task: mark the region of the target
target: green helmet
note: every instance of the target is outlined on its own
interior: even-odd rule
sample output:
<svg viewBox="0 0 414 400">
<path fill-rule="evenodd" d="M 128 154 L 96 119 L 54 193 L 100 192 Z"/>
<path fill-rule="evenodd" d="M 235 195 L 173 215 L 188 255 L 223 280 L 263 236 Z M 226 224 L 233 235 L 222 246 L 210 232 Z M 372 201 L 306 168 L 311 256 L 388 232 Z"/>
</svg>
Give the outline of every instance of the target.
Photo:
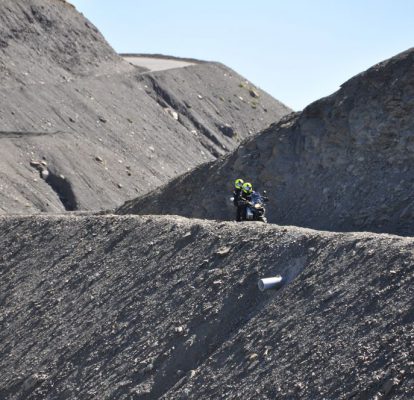
<svg viewBox="0 0 414 400">
<path fill-rule="evenodd" d="M 235 182 L 235 188 L 238 189 L 242 189 L 242 187 L 244 183 L 243 179 L 236 179 Z"/>
<path fill-rule="evenodd" d="M 247 194 L 251 194 L 253 190 L 252 185 L 252 184 L 247 182 L 243 184 L 242 188 L 243 192 Z"/>
</svg>

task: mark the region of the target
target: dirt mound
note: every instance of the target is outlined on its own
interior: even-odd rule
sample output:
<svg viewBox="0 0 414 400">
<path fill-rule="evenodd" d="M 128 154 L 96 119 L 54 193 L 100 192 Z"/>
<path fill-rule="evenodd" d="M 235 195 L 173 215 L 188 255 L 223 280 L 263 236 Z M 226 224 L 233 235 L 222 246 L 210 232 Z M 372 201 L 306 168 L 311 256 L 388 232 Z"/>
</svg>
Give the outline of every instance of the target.
<svg viewBox="0 0 414 400">
<path fill-rule="evenodd" d="M 0 217 L 1 276 L 0 393 L 1 399 L 60 399 L 195 398 L 263 399 L 372 398 L 377 392 L 398 399 L 412 399 L 414 378 L 411 354 L 414 336 L 411 301 L 413 294 L 414 240 L 393 236 L 369 234 L 333 234 L 295 228 L 256 224 L 219 223 L 175 217 L 69 216 Z M 275 274 L 284 276 L 286 285 L 279 291 L 259 292 L 257 279 Z"/>
<path fill-rule="evenodd" d="M 77 211 L 58 215 L 0 216 L 0 399 L 20 399 L 275 399 L 412 399 L 414 395 L 414 325 L 412 305 L 414 281 L 414 238 L 370 233 L 333 233 L 258 223 L 217 222 L 173 216 L 91 215 Z M 0 213 L 110 208 L 158 186 L 201 163 L 213 160 L 243 144 L 225 158 L 200 166 L 150 195 L 127 203 L 119 212 L 177 213 L 212 218 L 229 218 L 234 212 L 229 200 L 232 180 L 239 176 L 252 181 L 257 188 L 269 190 L 269 221 L 332 229 L 367 229 L 412 234 L 414 225 L 413 180 L 413 49 L 381 64 L 346 82 L 338 92 L 309 106 L 300 114 L 291 114 L 250 140 L 246 138 L 286 115 L 290 110 L 221 64 L 186 60 L 195 65 L 150 73 L 119 58 L 93 26 L 62 0 L 19 0 L 0 3 L 0 70 L 5 71 L 0 80 Z M 283 288 L 259 292 L 258 279 L 279 274 L 283 277 Z"/>
<path fill-rule="evenodd" d="M 73 6 L 63 0 L 3 0 L 0 5 L 0 86 L 18 87 L 24 84 L 31 84 L 63 82 L 75 77 L 108 72 L 113 70 L 115 66 L 121 70 L 131 70 L 130 66 L 117 55 L 92 23 L 79 14 Z"/>
<path fill-rule="evenodd" d="M 0 37 L 4 44 L 0 46 L 2 78 L 0 82 L 2 107 L 0 111 L 0 213 L 49 212 L 111 208 L 152 189 L 204 162 L 209 161 L 233 149 L 247 136 L 264 128 L 291 110 L 255 87 L 233 71 L 217 63 L 201 63 L 189 67 L 147 74 L 143 69 L 129 64 L 116 54 L 92 25 L 70 5 L 60 0 L 1 1 L 0 8 L 1 27 Z"/>
<path fill-rule="evenodd" d="M 247 139 L 236 151 L 217 162 L 202 166 L 144 197 L 127 203 L 120 209 L 120 213 L 164 213 L 215 219 L 233 219 L 234 210 L 228 199 L 231 195 L 233 179 L 240 177 L 252 182 L 255 188 L 267 191 L 270 198 L 268 213 L 269 221 L 281 224 L 289 224 L 327 230 L 354 231 L 368 230 L 413 235 L 414 228 L 414 50 L 411 49 L 375 66 L 345 83 L 339 91 L 308 106 L 302 113 L 292 114 L 255 137 Z"/>
</svg>

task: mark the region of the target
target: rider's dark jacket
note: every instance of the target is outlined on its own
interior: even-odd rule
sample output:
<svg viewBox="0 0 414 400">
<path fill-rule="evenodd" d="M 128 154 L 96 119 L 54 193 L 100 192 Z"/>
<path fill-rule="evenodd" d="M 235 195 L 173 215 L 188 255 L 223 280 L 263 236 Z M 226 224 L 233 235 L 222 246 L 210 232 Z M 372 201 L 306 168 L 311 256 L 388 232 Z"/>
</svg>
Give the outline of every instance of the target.
<svg viewBox="0 0 414 400">
<path fill-rule="evenodd" d="M 240 203 L 240 201 L 242 193 L 243 193 L 241 189 L 235 188 L 235 190 L 233 192 L 233 203 L 235 207 L 237 207 L 236 217 L 236 221 L 241 221 L 242 218 L 243 208 L 239 203 Z"/>
<path fill-rule="evenodd" d="M 238 206 L 239 199 L 241 195 L 242 191 L 243 190 L 239 189 L 236 188 L 233 192 L 233 202 L 234 206 Z"/>
<path fill-rule="evenodd" d="M 246 204 L 246 202 L 251 202 L 252 200 L 252 196 L 253 192 L 249 194 L 246 193 L 242 191 L 239 198 L 240 202 Z"/>
<path fill-rule="evenodd" d="M 234 197 L 234 203 L 237 207 L 236 221 L 246 220 L 246 211 L 247 205 L 252 199 L 252 194 L 248 194 L 244 192 L 240 189 L 236 199 L 236 194 Z M 236 190 L 234 193 L 235 194 Z"/>
</svg>

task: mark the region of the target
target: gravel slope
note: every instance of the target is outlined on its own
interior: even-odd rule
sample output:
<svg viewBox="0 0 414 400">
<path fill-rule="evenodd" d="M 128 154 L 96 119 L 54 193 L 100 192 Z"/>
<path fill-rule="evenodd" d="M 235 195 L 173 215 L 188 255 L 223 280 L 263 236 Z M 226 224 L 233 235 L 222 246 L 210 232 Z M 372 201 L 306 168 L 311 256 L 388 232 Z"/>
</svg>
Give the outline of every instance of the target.
<svg viewBox="0 0 414 400">
<path fill-rule="evenodd" d="M 203 63 L 183 68 L 151 73 L 146 73 L 147 69 L 131 65 L 116 54 L 93 25 L 67 3 L 60 0 L 4 0 L 0 4 L 0 94 L 0 213 L 57 212 L 67 210 L 93 210 L 117 207 L 127 200 L 143 194 L 202 163 L 213 160 L 233 149 L 246 137 L 268 126 L 291 110 L 256 87 L 238 74 L 222 65 L 214 63 Z"/>
<path fill-rule="evenodd" d="M 185 60 L 193 66 L 152 72 L 125 62 L 109 46 L 94 26 L 63 0 L 3 0 L 0 7 L 0 213 L 25 213 L 0 217 L 0 400 L 63 399 L 341 399 L 345 400 L 386 399 L 411 400 L 414 396 L 414 238 L 374 233 L 336 233 L 269 224 L 190 219 L 178 216 L 102 215 L 62 211 L 112 208 L 186 173 L 159 190 L 124 205 L 119 213 L 173 213 L 229 220 L 234 211 L 228 199 L 234 177 L 242 176 L 270 192 L 269 221 L 332 230 L 363 230 L 413 235 L 413 49 L 401 54 L 351 79 L 336 93 L 309 106 L 303 113 L 288 115 L 289 109 L 222 64 Z M 281 290 L 258 291 L 257 279 L 280 274 L 285 278 Z M 237 151 L 208 164 L 237 147 Z M 56 213 L 35 215 L 41 210 Z"/>
<path fill-rule="evenodd" d="M 413 289 L 414 243 L 412 238 L 364 233 L 338 234 L 270 225 L 189 220 L 181 217 L 129 216 L 69 216 L 0 217 L 1 278 L 0 361 L 0 397 L 4 399 L 104 399 L 209 398 L 351 399 L 383 398 L 408 399 L 413 398 Z M 286 286 L 280 291 L 259 292 L 256 280 L 278 273 L 286 278 Z"/>
<path fill-rule="evenodd" d="M 143 197 L 129 202 L 119 209 L 119 213 L 166 214 L 176 214 L 192 217 L 228 220 L 234 218 L 234 210 L 229 200 L 234 179 L 240 177 L 253 183 L 254 189 L 267 190 L 269 198 L 268 217 L 270 222 L 336 231 L 370 231 L 414 235 L 414 50 L 410 49 L 363 72 L 342 85 L 339 91 L 308 106 L 302 113 L 292 114 L 254 137 L 246 139 L 234 152 L 216 162 L 201 166 Z"/>
<path fill-rule="evenodd" d="M 23 86 L 52 84 L 59 82 L 66 82 L 81 76 L 100 75 L 107 73 L 131 71 L 131 66 L 116 54 L 93 24 L 82 16 L 72 5 L 63 0 L 2 0 L 0 4 L 0 85 L 2 89 L 9 87 L 19 89 Z"/>
</svg>

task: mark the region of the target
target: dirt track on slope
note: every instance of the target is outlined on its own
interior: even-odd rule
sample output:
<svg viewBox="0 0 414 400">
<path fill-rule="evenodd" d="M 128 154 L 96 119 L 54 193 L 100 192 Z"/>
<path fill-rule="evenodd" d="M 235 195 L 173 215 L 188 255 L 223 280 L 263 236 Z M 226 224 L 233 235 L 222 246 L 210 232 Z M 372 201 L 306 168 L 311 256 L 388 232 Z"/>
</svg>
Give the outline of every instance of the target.
<svg viewBox="0 0 414 400">
<path fill-rule="evenodd" d="M 252 85 L 234 71 L 217 63 L 206 63 L 183 59 L 176 61 L 193 64 L 189 67 L 150 72 L 147 68 L 131 65 L 114 51 L 95 27 L 68 3 L 56 0 L 2 0 L 0 6 L 0 213 L 60 212 L 66 209 L 67 200 L 57 184 L 52 187 L 31 165 L 43 162 L 48 174 L 64 178 L 63 186 L 70 187 L 74 196 L 70 209 L 89 210 L 113 208 L 160 185 L 200 164 L 214 159 L 236 147 L 246 137 L 263 129 L 291 110 Z M 171 63 L 171 57 L 158 56 L 161 63 Z M 58 136 L 54 132 L 68 132 Z"/>
<path fill-rule="evenodd" d="M 154 57 L 134 56 L 136 57 L 129 56 L 125 56 L 124 59 L 130 63 L 137 66 L 148 69 L 150 71 L 159 71 L 177 68 L 181 68 L 193 65 L 195 64 L 190 62 L 173 59 L 158 58 Z"/>
</svg>

